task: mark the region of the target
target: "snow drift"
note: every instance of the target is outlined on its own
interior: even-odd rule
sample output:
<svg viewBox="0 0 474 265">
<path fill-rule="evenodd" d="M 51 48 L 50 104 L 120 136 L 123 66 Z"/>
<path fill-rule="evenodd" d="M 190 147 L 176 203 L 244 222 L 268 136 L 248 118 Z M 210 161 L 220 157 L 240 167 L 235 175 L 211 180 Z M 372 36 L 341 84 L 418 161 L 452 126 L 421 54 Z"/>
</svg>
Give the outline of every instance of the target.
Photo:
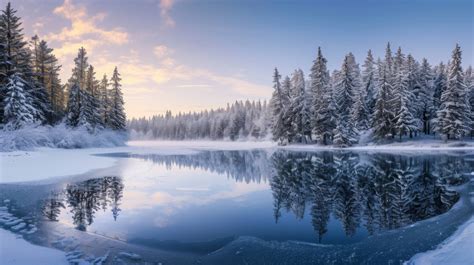
<svg viewBox="0 0 474 265">
<path fill-rule="evenodd" d="M 87 131 L 87 129 L 81 127 L 75 128 L 69 128 L 62 124 L 55 126 L 28 126 L 14 131 L 6 130 L 0 131 L 0 152 L 20 150 L 31 150 L 38 147 L 42 147 L 63 148 L 67 149 L 76 148 L 103 147 L 111 147 L 124 145 L 128 138 L 128 134 L 125 132 L 119 132 L 106 129 L 91 133 Z"/>
</svg>

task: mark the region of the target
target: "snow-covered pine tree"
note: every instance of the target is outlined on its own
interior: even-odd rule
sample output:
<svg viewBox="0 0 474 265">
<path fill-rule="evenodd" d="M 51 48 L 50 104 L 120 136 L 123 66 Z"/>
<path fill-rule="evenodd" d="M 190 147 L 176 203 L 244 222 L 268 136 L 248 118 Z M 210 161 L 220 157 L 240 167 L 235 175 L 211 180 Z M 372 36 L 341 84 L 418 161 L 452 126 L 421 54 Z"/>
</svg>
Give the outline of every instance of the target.
<svg viewBox="0 0 474 265">
<path fill-rule="evenodd" d="M 20 77 L 23 81 L 23 89 L 31 100 L 31 106 L 35 108 L 33 121 L 44 122 L 44 116 L 43 109 L 47 110 L 47 106 L 42 95 L 42 90 L 36 87 L 32 76 L 33 72 L 30 65 L 31 59 L 30 52 L 27 46 L 27 42 L 24 42 L 20 18 L 16 14 L 17 11 L 12 8 L 9 2 L 0 17 L 0 102 L 0 123 L 2 123 L 4 111 L 3 103 L 7 92 L 5 88 L 13 75 L 17 74 L 16 78 Z"/>
<path fill-rule="evenodd" d="M 413 117 L 412 110 L 410 107 L 411 104 L 414 104 L 413 99 L 414 97 L 412 93 L 409 88 L 409 70 L 402 65 L 402 68 L 398 70 L 396 81 L 396 84 L 398 92 L 398 100 L 401 101 L 397 104 L 399 108 L 395 116 L 394 123 L 394 128 L 400 139 L 401 140 L 403 136 L 409 134 L 411 138 L 413 134 L 418 128 L 418 121 Z"/>
<path fill-rule="evenodd" d="M 126 116 L 124 110 L 124 104 L 123 95 L 121 89 L 121 79 L 117 67 L 115 67 L 112 77 L 110 81 L 111 85 L 110 98 L 111 102 L 110 109 L 110 126 L 112 129 L 122 131 L 126 129 Z"/>
<path fill-rule="evenodd" d="M 447 76 L 446 69 L 445 65 L 441 62 L 436 68 L 435 70 L 434 89 L 433 87 L 434 92 L 433 97 L 433 106 L 435 110 L 435 118 L 436 116 L 436 111 L 438 111 L 440 107 L 441 103 L 441 97 L 442 93 L 446 90 L 447 86 Z"/>
<path fill-rule="evenodd" d="M 89 119 L 90 119 L 89 123 L 93 125 L 94 129 L 102 129 L 104 126 L 101 115 L 103 112 L 103 106 L 100 100 L 101 95 L 100 93 L 98 80 L 95 77 L 95 73 L 93 65 L 89 65 L 86 75 L 85 91 L 88 95 L 89 102 L 88 103 L 90 109 L 89 111 L 90 115 Z"/>
<path fill-rule="evenodd" d="M 76 83 L 81 89 L 85 89 L 86 78 L 87 76 L 87 72 L 89 65 L 88 60 L 87 53 L 84 47 L 82 47 L 78 50 L 78 54 L 77 56 L 74 60 L 74 67 L 72 70 L 72 75 L 68 82 L 71 85 Z"/>
<path fill-rule="evenodd" d="M 468 104 L 470 108 L 470 112 L 471 122 L 474 122 L 474 73 L 472 69 L 472 66 L 469 66 L 466 70 L 464 76 L 464 82 L 466 86 Z M 474 135 L 474 127 L 472 124 L 470 134 L 472 138 Z"/>
<path fill-rule="evenodd" d="M 74 83 L 69 89 L 69 90 L 66 113 L 66 125 L 70 126 L 71 127 L 77 127 L 79 124 L 79 120 L 81 113 L 81 99 L 82 93 L 80 88 L 78 84 Z"/>
<path fill-rule="evenodd" d="M 415 86 L 419 89 L 415 95 L 416 102 L 418 106 L 418 111 L 416 114 L 421 121 L 422 126 L 422 130 L 424 134 L 431 134 L 431 121 L 434 116 L 435 110 L 433 106 L 433 76 L 431 67 L 428 62 L 426 58 L 423 58 L 421 66 L 416 76 L 416 82 Z M 408 62 L 410 62 L 412 57 L 409 55 Z"/>
<path fill-rule="evenodd" d="M 373 133 L 375 140 L 382 140 L 391 135 L 392 131 L 392 122 L 394 118 L 394 114 L 390 105 L 389 106 L 389 102 L 391 98 L 391 94 L 392 86 L 389 80 L 389 72 L 387 64 L 378 64 L 382 68 L 379 72 L 378 85 L 379 86 L 374 113 L 372 121 Z"/>
<path fill-rule="evenodd" d="M 406 61 L 405 56 L 402 52 L 400 47 L 399 47 L 393 59 L 392 87 L 392 89 L 389 102 L 388 103 L 390 106 L 392 113 L 394 113 L 394 119 L 392 122 L 393 125 L 396 124 L 397 122 L 396 117 L 401 108 L 401 96 L 404 91 L 404 87 L 403 80 L 406 76 L 406 70 L 405 63 Z M 396 133 L 396 128 L 393 126 L 392 129 L 392 134 L 395 135 Z"/>
<path fill-rule="evenodd" d="M 350 69 L 352 69 L 352 79 L 354 95 L 354 101 L 352 109 L 352 121 L 355 126 L 356 130 L 367 130 L 369 127 L 369 116 L 370 118 L 369 112 L 367 108 L 366 101 L 366 91 L 362 84 L 362 80 L 359 65 L 356 63 L 355 58 L 352 53 L 349 54 L 350 62 Z"/>
<path fill-rule="evenodd" d="M 107 77 L 105 73 L 100 83 L 99 88 L 101 107 L 101 114 L 100 112 L 102 123 L 105 127 L 109 126 L 110 119 L 109 118 L 110 108 L 109 91 L 108 86 L 109 88 L 109 82 Z"/>
<path fill-rule="evenodd" d="M 300 68 L 293 73 L 291 80 L 291 96 L 290 109 L 291 113 L 287 116 L 293 117 L 290 119 L 292 120 L 291 125 L 292 135 L 294 135 L 293 142 L 306 143 L 309 139 L 310 129 L 308 107 L 306 103 L 307 97 L 305 87 L 304 73 Z"/>
<path fill-rule="evenodd" d="M 341 70 L 335 78 L 336 82 L 335 84 L 334 95 L 337 113 L 337 123 L 336 128 L 334 131 L 334 143 L 336 146 L 345 147 L 355 144 L 358 140 L 358 133 L 352 120 L 355 96 L 355 90 L 357 86 L 357 82 L 355 79 L 355 61 L 351 53 L 346 56 L 342 65 Z"/>
<path fill-rule="evenodd" d="M 292 129 L 292 124 L 294 117 L 292 116 L 293 112 L 292 107 L 292 103 L 293 99 L 291 95 L 291 80 L 288 75 L 284 77 L 282 84 L 282 91 L 286 100 L 284 105 L 283 122 L 283 128 L 285 137 L 287 142 L 293 142 L 295 138 L 295 133 Z"/>
<path fill-rule="evenodd" d="M 284 128 L 284 123 L 285 105 L 287 105 L 288 99 L 282 88 L 280 81 L 281 77 L 279 73 L 277 68 L 275 68 L 273 78 L 273 87 L 274 89 L 270 103 L 271 108 L 272 112 L 272 129 L 273 139 L 280 144 L 284 144 L 287 140 L 286 135 L 286 128 Z"/>
<path fill-rule="evenodd" d="M 462 67 L 461 66 L 461 49 L 457 43 L 452 54 L 452 59 L 448 67 L 447 86 L 446 90 L 441 94 L 441 103 L 440 108 L 437 112 L 436 130 L 444 140 L 455 139 L 460 139 L 470 131 L 471 120 L 470 115 L 470 109 L 467 103 L 466 87 L 464 83 Z"/>
<path fill-rule="evenodd" d="M 88 94 L 85 90 L 86 85 L 87 69 L 89 65 L 86 50 L 82 47 L 78 50 L 78 54 L 74 61 L 75 64 L 72 70 L 72 75 L 68 82 L 69 91 L 67 112 L 66 113 L 66 124 L 72 127 L 81 126 L 86 126 L 90 130 L 92 130 L 92 125 L 90 122 L 90 99 Z"/>
<path fill-rule="evenodd" d="M 374 65 L 374 59 L 371 50 L 369 50 L 365 61 L 363 67 L 362 78 L 363 90 L 365 91 L 366 97 L 365 101 L 369 114 L 372 116 L 375 105 L 377 93 L 376 86 L 376 73 Z"/>
<path fill-rule="evenodd" d="M 320 46 L 318 48 L 318 54 L 311 69 L 310 78 L 310 97 L 311 101 L 310 112 L 310 119 L 312 131 L 316 141 L 324 145 L 329 144 L 333 137 L 333 131 L 335 128 L 335 120 L 334 116 L 335 108 L 333 100 L 332 90 L 330 84 L 330 77 L 326 66 L 327 60 L 323 57 Z"/>
<path fill-rule="evenodd" d="M 4 99 L 4 114 L 5 128 L 13 130 L 18 129 L 22 127 L 27 124 L 35 123 L 35 110 L 32 104 L 30 96 L 25 90 L 25 81 L 21 77 L 19 73 L 14 73 L 8 78 L 8 82 L 5 88 L 6 93 Z"/>
<path fill-rule="evenodd" d="M 52 114 L 47 117 L 50 124 L 57 121 L 62 117 L 64 109 L 64 94 L 63 87 L 59 78 L 59 72 L 61 67 L 53 53 L 53 49 L 48 47 L 47 43 L 43 40 L 40 40 L 36 34 L 32 39 L 31 44 L 33 52 L 32 55 L 32 64 L 35 80 L 40 87 L 45 88 L 41 90 L 43 96 L 47 95 L 47 98 L 43 104 L 47 104 L 46 107 L 51 107 L 50 113 Z M 48 108 L 44 111 L 48 114 Z"/>
</svg>

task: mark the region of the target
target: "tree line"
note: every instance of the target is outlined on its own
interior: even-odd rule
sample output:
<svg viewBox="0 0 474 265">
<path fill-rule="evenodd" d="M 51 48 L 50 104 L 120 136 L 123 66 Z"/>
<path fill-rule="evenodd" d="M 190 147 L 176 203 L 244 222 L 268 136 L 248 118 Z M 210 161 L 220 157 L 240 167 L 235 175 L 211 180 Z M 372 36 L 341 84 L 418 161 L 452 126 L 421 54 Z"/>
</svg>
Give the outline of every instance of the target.
<svg viewBox="0 0 474 265">
<path fill-rule="evenodd" d="M 268 122 L 268 107 L 266 101 L 244 101 L 237 101 L 232 104 L 228 104 L 226 108 L 212 109 L 199 112 L 180 113 L 173 115 L 171 111 L 167 111 L 164 115 L 156 115 L 149 118 L 134 118 L 128 122 L 128 127 L 132 132 L 132 137 L 162 139 L 180 140 L 191 139 L 210 139 L 214 140 L 225 139 L 235 140 L 252 138 L 257 139 L 265 137 L 268 133 L 269 126 Z"/>
<path fill-rule="evenodd" d="M 470 65 L 464 73 L 461 64 L 461 49 L 457 44 L 452 53 L 452 58 L 446 65 L 442 62 L 434 68 L 423 58 L 420 64 L 411 54 L 405 55 L 399 47 L 394 54 L 388 42 L 384 60 L 379 59 L 375 60 L 370 49 L 361 70 L 352 53 L 346 55 L 340 69 L 333 71 L 331 75 L 327 68 L 327 61 L 319 48 L 309 75 L 309 80 L 305 81 L 302 69 L 295 70 L 291 77 L 282 78 L 276 67 L 274 71 L 273 80 L 274 91 L 270 102 L 271 114 L 271 128 L 273 139 L 281 144 L 296 143 L 315 143 L 345 147 L 357 144 L 361 136 L 368 134 L 375 141 L 379 142 L 398 137 L 400 140 L 405 137 L 413 138 L 422 135 L 439 135 L 443 140 L 460 139 L 474 132 L 472 118 L 474 114 L 474 76 Z"/>
<path fill-rule="evenodd" d="M 96 79 L 94 67 L 88 63 L 85 48 L 80 48 L 77 56 L 74 60 L 75 65 L 71 77 L 66 84 L 62 84 L 59 76 L 61 68 L 52 48 L 48 46 L 47 42 L 34 35 L 29 42 L 24 37 L 21 19 L 9 2 L 5 9 L 1 11 L 0 22 L 0 128 L 8 130 L 16 130 L 28 125 L 55 125 L 64 121 L 70 128 L 85 127 L 90 133 L 105 128 L 116 130 L 125 130 L 126 120 L 123 97 L 121 89 L 121 80 L 119 71 L 115 68 L 110 81 L 105 74 L 100 82 Z"/>
</svg>

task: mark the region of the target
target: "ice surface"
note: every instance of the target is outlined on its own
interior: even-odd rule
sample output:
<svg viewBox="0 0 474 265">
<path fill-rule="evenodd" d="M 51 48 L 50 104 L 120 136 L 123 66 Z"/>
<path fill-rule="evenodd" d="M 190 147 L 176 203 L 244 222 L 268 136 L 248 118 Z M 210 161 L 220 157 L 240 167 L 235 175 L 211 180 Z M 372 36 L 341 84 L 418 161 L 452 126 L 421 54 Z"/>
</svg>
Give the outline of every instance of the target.
<svg viewBox="0 0 474 265">
<path fill-rule="evenodd" d="M 53 264 L 58 265 L 65 264 L 69 264 L 64 253 L 54 249 L 34 245 L 19 237 L 9 231 L 0 228 L 0 264 L 19 265 L 29 265 L 33 264 L 38 265 L 49 265 Z"/>
</svg>

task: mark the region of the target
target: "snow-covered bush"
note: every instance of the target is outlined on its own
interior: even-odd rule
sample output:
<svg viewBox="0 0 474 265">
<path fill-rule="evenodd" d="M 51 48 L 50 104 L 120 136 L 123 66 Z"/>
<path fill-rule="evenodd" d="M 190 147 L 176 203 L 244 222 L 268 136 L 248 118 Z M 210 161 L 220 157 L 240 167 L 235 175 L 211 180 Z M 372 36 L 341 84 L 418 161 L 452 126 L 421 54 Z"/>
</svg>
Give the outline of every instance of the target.
<svg viewBox="0 0 474 265">
<path fill-rule="evenodd" d="M 109 147 L 125 145 L 125 141 L 129 138 L 127 132 L 121 132 L 105 129 L 92 134 L 82 127 L 72 129 L 62 124 L 53 127 L 49 126 L 29 126 L 16 130 L 4 130 L 0 131 L 0 151 L 31 150 L 37 147 L 68 148 Z"/>
</svg>

